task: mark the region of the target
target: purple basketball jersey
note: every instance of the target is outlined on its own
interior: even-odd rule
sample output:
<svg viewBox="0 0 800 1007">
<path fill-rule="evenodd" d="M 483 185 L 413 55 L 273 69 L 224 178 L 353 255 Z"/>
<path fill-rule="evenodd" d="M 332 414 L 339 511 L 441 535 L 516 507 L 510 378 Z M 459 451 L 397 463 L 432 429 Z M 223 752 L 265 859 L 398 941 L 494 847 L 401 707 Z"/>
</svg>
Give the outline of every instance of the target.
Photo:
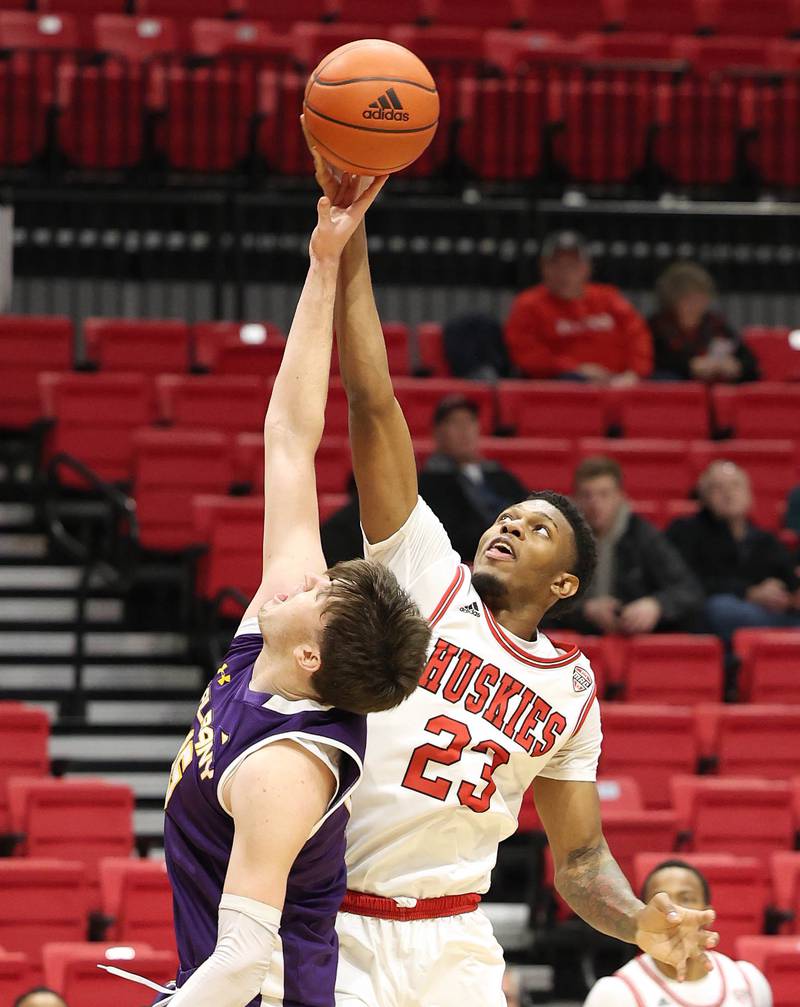
<svg viewBox="0 0 800 1007">
<path fill-rule="evenodd" d="M 303 847 L 290 871 L 280 930 L 283 961 L 283 1007 L 333 1007 L 338 948 L 334 922 L 346 888 L 345 829 L 349 815 L 343 801 L 360 778 L 366 740 L 366 718 L 306 701 L 292 701 L 249 689 L 254 663 L 264 644 L 259 634 L 241 634 L 234 639 L 223 663 L 203 695 L 193 726 L 172 765 L 165 806 L 165 855 L 172 888 L 179 960 L 178 987 L 211 955 L 216 945 L 218 909 L 233 841 L 233 821 L 220 802 L 222 784 L 245 757 L 271 741 L 290 738 L 339 749 L 339 785 L 323 823 Z M 262 1004 L 259 994 L 248 1007 Z"/>
</svg>

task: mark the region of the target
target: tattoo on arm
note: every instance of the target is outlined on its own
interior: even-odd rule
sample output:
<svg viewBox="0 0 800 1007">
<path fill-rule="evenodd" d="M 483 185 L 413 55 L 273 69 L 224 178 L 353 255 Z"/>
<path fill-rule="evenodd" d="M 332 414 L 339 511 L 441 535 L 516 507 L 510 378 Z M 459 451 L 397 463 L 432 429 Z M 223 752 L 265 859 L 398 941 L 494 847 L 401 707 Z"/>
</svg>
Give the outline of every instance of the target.
<svg viewBox="0 0 800 1007">
<path fill-rule="evenodd" d="M 604 840 L 596 845 L 576 848 L 569 852 L 565 865 L 560 868 L 555 879 L 557 890 L 575 912 L 598 931 L 624 941 L 635 943 L 636 925 L 636 916 L 643 904 L 635 895 Z"/>
</svg>

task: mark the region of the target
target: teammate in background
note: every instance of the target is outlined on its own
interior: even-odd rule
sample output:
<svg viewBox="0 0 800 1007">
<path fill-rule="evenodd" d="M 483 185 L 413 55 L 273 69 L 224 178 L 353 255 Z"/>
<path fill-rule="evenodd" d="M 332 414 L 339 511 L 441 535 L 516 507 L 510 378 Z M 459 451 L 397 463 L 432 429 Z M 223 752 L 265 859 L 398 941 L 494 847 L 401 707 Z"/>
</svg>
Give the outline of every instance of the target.
<svg viewBox="0 0 800 1007">
<path fill-rule="evenodd" d="M 336 1004 L 345 1007 L 501 1007 L 503 954 L 478 903 L 488 888 L 499 842 L 515 832 L 522 795 L 535 778 L 535 800 L 555 858 L 557 888 L 577 913 L 602 932 L 633 943 L 684 972 L 687 960 L 717 942 L 703 927 L 713 921 L 714 912 L 676 908 L 662 892 L 645 905 L 632 892 L 603 838 L 595 780 L 601 739 L 600 715 L 591 667 L 576 648 L 555 644 L 536 629 L 542 616 L 557 603 L 576 597 L 587 587 L 595 562 L 594 542 L 584 519 L 566 498 L 546 490 L 501 512 L 479 542 L 472 575 L 454 551 L 442 526 L 418 494 L 413 444 L 393 390 L 370 278 L 365 229 L 360 225 L 342 255 L 335 316 L 341 373 L 350 404 L 350 439 L 368 557 L 391 568 L 430 620 L 434 641 L 417 690 L 401 709 L 371 717 L 364 780 L 353 800 L 347 847 L 348 889 L 339 919 L 340 953 Z M 350 203 L 359 180 L 336 177 L 315 153 L 318 180 L 334 203 Z"/>
<path fill-rule="evenodd" d="M 322 435 L 330 365 L 333 308 L 340 251 L 382 186 L 380 179 L 346 209 L 332 208 L 328 199 L 320 200 L 317 225 L 310 242 L 310 266 L 265 419 L 265 513 L 262 580 L 224 661 L 201 699 L 196 721 L 173 765 L 166 798 L 165 853 L 173 891 L 180 968 L 176 992 L 167 998 L 173 1007 L 229 1007 L 294 1005 L 332 1007 L 337 960 L 335 917 L 345 890 L 344 835 L 348 812 L 343 803 L 361 776 L 367 712 L 391 708 L 413 691 L 425 658 L 430 628 L 392 574 L 377 564 L 357 560 L 326 571 L 320 542 L 314 459 Z"/>
<path fill-rule="evenodd" d="M 583 1007 L 709 1007 L 772 1007 L 772 996 L 768 982 L 760 971 L 749 962 L 736 962 L 716 951 L 709 954 L 715 967 L 709 974 L 700 960 L 693 957 L 688 963 L 685 983 L 677 982 L 674 968 L 655 960 L 647 954 L 637 957 L 613 975 L 599 980 L 588 995 Z M 681 860 L 667 860 L 656 866 L 643 883 L 642 898 L 646 900 L 656 892 L 666 892 L 675 904 L 694 909 L 703 909 L 710 905 L 711 898 L 707 879 L 695 868 Z"/>
</svg>

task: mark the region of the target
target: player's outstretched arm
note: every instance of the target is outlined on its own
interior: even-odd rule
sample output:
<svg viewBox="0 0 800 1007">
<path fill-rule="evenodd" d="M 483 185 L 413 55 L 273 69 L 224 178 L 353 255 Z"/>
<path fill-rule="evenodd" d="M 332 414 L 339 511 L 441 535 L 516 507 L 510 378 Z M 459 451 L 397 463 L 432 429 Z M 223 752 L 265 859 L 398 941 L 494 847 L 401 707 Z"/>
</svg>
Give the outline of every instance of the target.
<svg viewBox="0 0 800 1007">
<path fill-rule="evenodd" d="M 675 967 L 679 980 L 684 979 L 688 959 L 704 956 L 704 951 L 718 944 L 718 935 L 704 929 L 714 921 L 714 910 L 698 911 L 674 905 L 665 893 L 657 893 L 646 905 L 636 897 L 610 851 L 603 835 L 597 789 L 594 783 L 557 780 L 540 777 L 534 781 L 534 798 L 554 857 L 556 888 L 574 911 L 595 929 L 612 937 L 635 944 L 658 960 Z M 711 969 L 711 963 L 706 959 L 706 968 Z"/>
<path fill-rule="evenodd" d="M 226 800 L 235 821 L 234 840 L 220 907 L 217 945 L 214 951 L 168 1003 L 173 1007 L 244 1007 L 259 993 L 268 972 L 276 944 L 289 871 L 316 824 L 323 818 L 335 790 L 334 776 L 322 762 L 291 740 L 273 743 L 246 759 L 226 790 Z"/>
<path fill-rule="evenodd" d="M 368 259 L 366 232 L 362 221 L 342 254 L 336 300 L 335 321 L 341 376 L 349 402 L 349 428 L 354 471 L 358 492 L 362 525 L 370 543 L 385 540 L 404 524 L 417 502 L 417 474 L 412 442 L 404 416 L 395 396 L 389 370 L 384 338 L 374 298 Z M 335 202 L 349 199 L 358 179 L 352 176 L 338 180 L 313 149 L 317 179 L 325 193 Z"/>
<path fill-rule="evenodd" d="M 334 207 L 326 196 L 319 200 L 317 225 L 310 240 L 310 264 L 267 410 L 264 429 L 265 467 L 265 504 L 262 582 L 245 615 L 254 616 L 265 601 L 280 591 L 296 589 L 306 573 L 323 572 L 326 566 L 320 542 L 314 458 L 323 433 L 332 343 L 333 310 L 341 251 L 385 182 L 379 178 L 346 208 Z"/>
</svg>

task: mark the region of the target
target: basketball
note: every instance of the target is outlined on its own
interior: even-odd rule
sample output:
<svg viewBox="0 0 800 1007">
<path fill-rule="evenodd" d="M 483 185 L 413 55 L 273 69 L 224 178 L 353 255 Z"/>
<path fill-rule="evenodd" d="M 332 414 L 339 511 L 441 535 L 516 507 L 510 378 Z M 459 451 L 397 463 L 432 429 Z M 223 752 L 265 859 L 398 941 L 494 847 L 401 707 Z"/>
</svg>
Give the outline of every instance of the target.
<svg viewBox="0 0 800 1007">
<path fill-rule="evenodd" d="M 307 133 L 323 157 L 339 170 L 362 175 L 375 175 L 396 172 L 413 163 L 430 144 L 438 123 L 439 99 L 434 80 L 420 59 L 401 45 L 381 39 L 363 39 L 341 46 L 325 57 L 309 77 L 304 96 L 304 120 Z"/>
</svg>

